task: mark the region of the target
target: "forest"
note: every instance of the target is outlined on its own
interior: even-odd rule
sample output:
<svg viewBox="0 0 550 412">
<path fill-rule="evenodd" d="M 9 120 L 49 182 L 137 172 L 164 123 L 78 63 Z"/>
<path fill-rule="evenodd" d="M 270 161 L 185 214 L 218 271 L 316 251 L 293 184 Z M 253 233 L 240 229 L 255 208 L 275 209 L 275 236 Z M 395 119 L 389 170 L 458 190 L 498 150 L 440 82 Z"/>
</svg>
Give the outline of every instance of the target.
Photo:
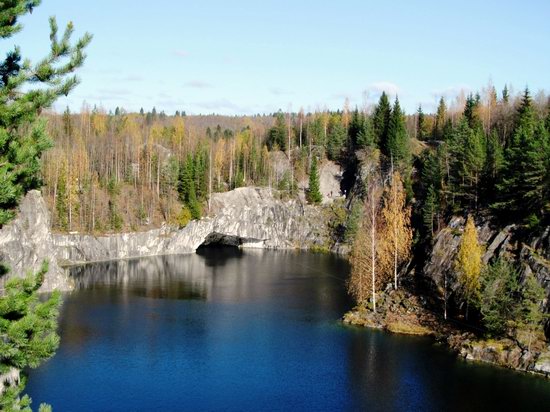
<svg viewBox="0 0 550 412">
<path fill-rule="evenodd" d="M 145 229 L 165 222 L 182 226 L 190 219 L 208 214 L 208 194 L 249 185 L 269 186 L 295 194 L 298 182 L 307 179 L 314 158 L 321 163 L 327 159 L 339 163 L 348 175 L 354 175 L 359 153 L 380 153 L 380 165 L 386 174 L 392 162 L 403 178 L 408 202 L 415 204 L 413 220 L 423 238 L 429 238 L 445 221 L 449 214 L 470 211 L 495 214 L 503 221 L 519 218 L 531 227 L 536 227 L 546 214 L 549 189 L 548 162 L 548 130 L 550 126 L 549 106 L 543 93 L 533 99 L 528 89 L 518 95 L 511 95 L 506 85 L 500 94 L 490 84 L 481 94 L 461 95 L 450 103 L 441 98 L 435 114 L 424 113 L 421 106 L 415 114 L 404 115 L 397 98 L 393 103 L 384 92 L 375 106 L 350 109 L 347 103 L 342 110 L 307 113 L 279 113 L 241 117 L 226 117 L 213 115 L 189 116 L 182 111 L 170 116 L 153 108 L 150 112 L 128 113 L 118 107 L 113 113 L 84 105 L 80 113 L 47 114 L 48 130 L 54 141 L 54 148 L 45 153 L 42 171 L 47 199 L 54 213 L 54 227 L 61 231 L 103 232 Z M 342 188 L 349 191 L 352 185 L 347 179 Z"/>
</svg>

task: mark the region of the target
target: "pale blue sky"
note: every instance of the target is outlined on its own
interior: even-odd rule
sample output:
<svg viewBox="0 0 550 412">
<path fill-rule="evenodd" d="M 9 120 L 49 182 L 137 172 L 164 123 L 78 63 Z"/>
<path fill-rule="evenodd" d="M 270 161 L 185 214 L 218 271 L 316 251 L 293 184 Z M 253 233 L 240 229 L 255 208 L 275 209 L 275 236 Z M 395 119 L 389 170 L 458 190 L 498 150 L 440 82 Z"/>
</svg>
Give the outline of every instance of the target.
<svg viewBox="0 0 550 412">
<path fill-rule="evenodd" d="M 48 47 L 48 16 L 56 14 L 60 27 L 70 20 L 74 22 L 77 34 L 87 30 L 94 35 L 85 66 L 79 73 L 82 83 L 69 98 L 61 100 L 56 106 L 60 109 L 68 104 L 77 111 L 84 101 L 111 109 L 119 106 L 132 110 L 157 108 L 172 114 L 176 109 L 194 113 L 246 114 L 292 109 L 339 108 L 347 95 L 353 105 L 361 105 L 365 90 L 373 102 L 382 88 L 398 94 L 405 108 L 410 114 L 421 102 L 429 112 L 441 94 L 451 95 L 461 87 L 473 90 L 481 89 L 491 79 L 500 92 L 505 82 L 513 84 L 517 90 L 528 84 L 533 91 L 550 88 L 550 1 L 539 0 L 507 1 L 332 1 L 158 1 L 99 0 L 88 2 L 61 0 L 44 0 L 42 5 L 22 21 L 27 26 L 19 35 L 2 43 L 2 52 L 14 44 L 21 45 L 24 55 L 38 59 Z"/>
</svg>

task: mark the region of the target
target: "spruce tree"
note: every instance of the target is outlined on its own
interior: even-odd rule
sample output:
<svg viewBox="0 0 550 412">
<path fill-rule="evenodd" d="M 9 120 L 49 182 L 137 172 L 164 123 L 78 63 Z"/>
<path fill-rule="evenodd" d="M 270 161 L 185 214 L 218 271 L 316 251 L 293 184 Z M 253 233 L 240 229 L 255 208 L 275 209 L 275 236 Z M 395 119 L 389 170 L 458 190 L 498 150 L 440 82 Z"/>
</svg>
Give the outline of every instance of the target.
<svg viewBox="0 0 550 412">
<path fill-rule="evenodd" d="M 477 209 L 479 197 L 479 192 L 482 174 L 485 162 L 485 150 L 483 133 L 481 129 L 474 130 L 470 127 L 466 118 L 463 118 L 452 134 L 451 140 L 449 146 L 450 155 L 452 163 L 451 176 L 454 195 L 458 197 L 462 202 L 463 206 L 469 206 Z"/>
<path fill-rule="evenodd" d="M 387 145 L 387 141 L 388 131 L 391 115 L 391 106 L 387 95 L 384 91 L 380 98 L 377 106 L 375 107 L 373 115 L 373 123 L 375 142 L 379 147 L 383 148 Z"/>
<path fill-rule="evenodd" d="M 320 181 L 318 168 L 317 161 L 315 155 L 312 160 L 311 165 L 309 176 L 309 184 L 306 198 L 308 202 L 313 204 L 317 204 L 321 203 L 322 199 L 322 195 L 320 191 Z"/>
<path fill-rule="evenodd" d="M 438 208 L 438 198 L 435 190 L 432 184 L 428 189 L 423 205 L 422 210 L 422 218 L 423 226 L 425 231 L 431 240 L 434 233 L 434 224 L 437 218 Z"/>
<path fill-rule="evenodd" d="M 375 139 L 373 122 L 371 117 L 363 116 L 363 120 L 360 126 L 359 131 L 357 135 L 357 146 L 360 148 L 365 148 L 369 147 L 373 148 L 375 145 Z"/>
<path fill-rule="evenodd" d="M 529 91 L 527 88 L 517 112 L 516 127 L 509 145 L 505 150 L 504 157 L 504 164 L 501 183 L 497 186 L 499 194 L 499 200 L 494 206 L 510 216 L 529 217 L 536 220 L 540 217 L 548 200 L 545 196 L 548 191 L 548 168 L 549 138 L 548 133 L 542 121 L 536 119 Z"/>
<path fill-rule="evenodd" d="M 438 106 L 436 114 L 434 127 L 433 129 L 432 136 L 434 140 L 444 140 L 445 135 L 444 133 L 444 129 L 446 122 L 447 110 L 444 98 L 441 96 Z"/>
<path fill-rule="evenodd" d="M 417 120 L 416 133 L 417 131 L 416 138 L 419 140 L 424 140 L 426 136 L 425 128 L 426 126 L 426 120 L 421 105 L 419 105 L 417 112 Z"/>
<path fill-rule="evenodd" d="M 480 310 L 483 317 L 483 322 L 490 334 L 497 336 L 504 334 L 515 320 L 518 314 L 518 303 L 519 281 L 519 273 L 510 262 L 504 259 L 499 259 L 492 264 L 486 267 L 482 276 L 482 290 L 480 304 Z"/>
<path fill-rule="evenodd" d="M 279 110 L 276 115 L 275 121 L 275 125 L 269 130 L 267 142 L 269 148 L 271 149 L 277 146 L 282 151 L 286 151 L 287 147 L 287 127 L 283 112 Z"/>
<path fill-rule="evenodd" d="M 493 131 L 489 136 L 487 140 L 484 171 L 483 172 L 483 181 L 484 201 L 491 203 L 495 201 L 496 195 L 496 187 L 500 182 L 500 177 L 504 164 L 504 154 L 502 146 L 499 141 L 497 133 L 494 129 Z"/>
<path fill-rule="evenodd" d="M 331 118 L 329 122 L 329 128 L 327 138 L 327 155 L 330 160 L 339 160 L 340 156 L 345 145 L 346 139 L 346 130 L 343 124 L 340 116 L 334 114 Z"/>
<path fill-rule="evenodd" d="M 391 114 L 387 135 L 386 145 L 382 147 L 384 154 L 398 164 L 407 165 L 409 164 L 411 155 L 409 138 L 406 129 L 404 115 L 400 107 L 399 100 L 396 98 Z"/>
</svg>

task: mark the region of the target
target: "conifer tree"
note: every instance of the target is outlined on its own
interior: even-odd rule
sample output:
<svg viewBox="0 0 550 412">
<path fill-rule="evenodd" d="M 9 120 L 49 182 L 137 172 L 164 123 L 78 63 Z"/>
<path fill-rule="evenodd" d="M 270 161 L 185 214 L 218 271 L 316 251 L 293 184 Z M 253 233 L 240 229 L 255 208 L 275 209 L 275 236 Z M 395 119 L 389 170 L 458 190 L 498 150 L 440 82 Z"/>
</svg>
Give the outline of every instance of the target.
<svg viewBox="0 0 550 412">
<path fill-rule="evenodd" d="M 478 242 L 477 231 L 472 216 L 469 216 L 467 220 L 460 244 L 458 254 L 455 263 L 455 268 L 458 274 L 458 279 L 462 289 L 463 296 L 466 302 L 466 319 L 468 319 L 469 306 L 477 304 L 479 298 L 480 284 L 480 276 L 482 269 L 482 248 Z"/>
<path fill-rule="evenodd" d="M 424 115 L 421 104 L 419 106 L 417 112 L 416 138 L 419 140 L 424 140 L 426 136 L 426 130 L 425 132 L 426 122 L 425 115 Z"/>
<path fill-rule="evenodd" d="M 380 98 L 377 106 L 375 107 L 373 115 L 373 123 L 375 142 L 380 148 L 386 147 L 387 143 L 388 131 L 391 115 L 391 106 L 387 95 L 384 91 Z"/>
<path fill-rule="evenodd" d="M 404 115 L 400 107 L 399 100 L 396 98 L 393 109 L 392 109 L 389 123 L 387 135 L 386 145 L 382 147 L 386 156 L 393 159 L 396 164 L 408 165 L 410 161 L 410 143 L 406 129 Z"/>
<path fill-rule="evenodd" d="M 504 164 L 504 154 L 502 146 L 499 141 L 497 132 L 493 129 L 487 140 L 484 170 L 483 173 L 483 188 L 485 195 L 485 201 L 491 203 L 495 201 L 496 193 L 496 188 L 500 181 L 500 177 Z"/>
<path fill-rule="evenodd" d="M 484 166 L 485 158 L 485 149 L 482 129 L 473 130 L 469 125 L 467 119 L 463 118 L 460 122 L 452 135 L 449 149 L 452 162 L 451 178 L 455 195 L 462 199 L 463 205 L 477 208 L 478 203 L 480 183 Z"/>
<path fill-rule="evenodd" d="M 73 25 L 69 22 L 62 36 L 58 38 L 58 28 L 55 17 L 49 19 L 50 29 L 50 50 L 48 55 L 34 65 L 27 59 L 23 60 L 18 46 L 8 52 L 4 61 L 0 63 L 0 227 L 13 218 L 18 201 L 29 190 L 40 186 L 40 156 L 51 144 L 46 131 L 45 120 L 39 117 L 40 113 L 51 106 L 58 97 L 68 94 L 78 83 L 78 79 L 71 74 L 84 63 L 84 49 L 92 39 L 88 33 L 71 45 Z M 58 292 L 42 302 L 38 300 L 37 293 L 43 282 L 47 267 L 46 262 L 36 275 L 30 274 L 25 278 L 13 278 L 6 282 L 4 294 L 0 299 L 0 379 L 4 383 L 5 373 L 17 378 L 15 383 L 2 388 L 0 395 L 0 409 L 5 411 L 30 410 L 30 397 L 19 395 L 26 383 L 25 369 L 36 367 L 42 362 L 52 356 L 59 342 L 56 332 L 56 319 L 60 301 Z M 40 0 L 12 0 L 3 2 L 0 11 L 0 39 L 8 39 L 22 29 L 19 19 L 40 4 Z M 50 407 L 41 405 L 40 410 L 45 411 Z"/>
<path fill-rule="evenodd" d="M 317 158 L 314 156 L 312 160 L 311 165 L 309 176 L 309 184 L 307 194 L 307 201 L 310 203 L 317 204 L 321 203 L 322 199 L 322 195 L 320 191 L 320 180 L 318 167 L 317 162 Z"/>
<path fill-rule="evenodd" d="M 528 351 L 531 351 L 531 346 L 535 333 L 539 330 L 544 317 L 543 313 L 541 309 L 541 304 L 545 296 L 545 292 L 544 290 L 532 273 L 527 273 L 522 290 L 522 295 L 521 310 L 519 318 L 520 326 L 527 330 L 528 334 Z"/>
<path fill-rule="evenodd" d="M 432 184 L 428 189 L 426 197 L 423 204 L 422 213 L 422 220 L 425 231 L 427 232 L 430 238 L 434 235 L 434 222 L 436 221 L 438 212 L 438 198 L 435 190 Z"/>
<path fill-rule="evenodd" d="M 287 151 L 287 128 L 285 120 L 283 113 L 279 110 L 276 115 L 275 125 L 270 129 L 267 142 L 268 146 L 271 148 L 278 146 L 279 150 L 283 151 Z"/>
<path fill-rule="evenodd" d="M 365 148 L 369 147 L 374 148 L 375 144 L 375 139 L 373 122 L 371 117 L 362 116 L 364 117 L 361 123 L 360 128 L 357 135 L 357 146 L 360 148 Z"/>
<path fill-rule="evenodd" d="M 517 295 L 519 290 L 519 273 L 510 262 L 504 259 L 499 259 L 492 264 L 487 266 L 483 272 L 482 277 L 482 290 L 480 304 L 480 310 L 483 317 L 483 322 L 490 334 L 497 336 L 505 333 L 509 326 L 516 320 L 518 309 Z"/>
<path fill-rule="evenodd" d="M 19 399 L 19 395 L 26 383 L 26 368 L 36 368 L 45 360 L 54 355 L 59 343 L 59 337 L 56 333 L 58 310 L 60 303 L 60 294 L 56 291 L 48 300 L 40 301 L 38 297 L 38 290 L 44 281 L 44 277 L 49 266 L 45 262 L 36 274 L 29 273 L 25 278 L 12 278 L 6 283 L 4 295 L 0 299 L 0 356 L 0 378 L 3 384 L 4 377 L 8 375 L 15 377 L 16 385 L 0 386 L 0 411 L 16 411 L 21 410 L 30 411 L 30 398 L 26 395 Z M 39 410 L 45 410 L 45 405 L 41 405 Z"/>
<path fill-rule="evenodd" d="M 327 157 L 331 160 L 339 160 L 342 151 L 345 145 L 346 139 L 346 130 L 339 115 L 333 115 L 329 121 L 329 128 L 327 136 Z"/>
<path fill-rule="evenodd" d="M 548 133 L 541 120 L 536 120 L 529 91 L 526 89 L 521 103 L 518 109 L 516 125 L 511 141 L 504 154 L 504 164 L 501 183 L 497 186 L 499 193 L 499 201 L 493 206 L 513 216 L 527 217 L 531 215 L 535 218 L 541 215 L 543 209 L 548 202 L 546 197 L 548 181 L 548 146 L 550 145 Z"/>
<path fill-rule="evenodd" d="M 509 99 L 509 93 L 508 86 L 505 84 L 504 88 L 502 92 L 502 99 L 504 103 L 508 103 Z"/>
<path fill-rule="evenodd" d="M 447 110 L 444 98 L 441 96 L 438 106 L 436 114 L 434 128 L 432 134 L 434 140 L 444 140 L 445 135 L 444 133 L 444 129 L 446 122 Z"/>
<path fill-rule="evenodd" d="M 66 95 L 78 84 L 77 77 L 70 76 L 84 61 L 84 49 L 92 37 L 87 34 L 73 45 L 69 41 L 74 28 L 70 22 L 60 40 L 58 37 L 58 28 L 55 18 L 51 17 L 50 22 L 50 30 L 51 48 L 48 56 L 34 65 L 28 60 L 22 60 L 20 49 L 16 47 L 7 53 L 5 60 L 0 64 L 0 227 L 10 220 L 21 197 L 29 190 L 40 186 L 40 154 L 51 145 L 46 130 L 44 120 L 38 117 L 42 110 L 50 107 L 59 96 Z M 18 20 L 41 2 L 35 0 L 13 0 L 3 3 L 0 13 L 0 39 L 6 39 L 23 29 Z"/>
</svg>

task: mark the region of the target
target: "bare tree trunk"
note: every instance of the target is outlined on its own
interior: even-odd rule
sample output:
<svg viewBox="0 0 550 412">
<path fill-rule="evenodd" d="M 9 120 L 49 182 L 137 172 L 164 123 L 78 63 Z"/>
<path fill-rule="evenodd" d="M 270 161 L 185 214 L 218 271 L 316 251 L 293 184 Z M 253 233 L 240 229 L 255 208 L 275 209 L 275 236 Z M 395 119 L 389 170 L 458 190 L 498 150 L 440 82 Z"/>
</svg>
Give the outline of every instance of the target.
<svg viewBox="0 0 550 412">
<path fill-rule="evenodd" d="M 212 144 L 210 145 L 209 158 L 209 185 L 208 204 L 208 212 L 210 215 L 211 207 L 212 185 Z"/>
<path fill-rule="evenodd" d="M 444 319 L 447 320 L 447 275 L 445 271 L 444 276 Z"/>
<path fill-rule="evenodd" d="M 376 255 L 376 228 L 375 230 L 376 222 L 376 207 L 374 199 L 372 199 L 371 204 L 371 264 L 372 286 L 372 291 L 373 309 L 376 313 L 376 293 L 375 289 L 376 275 L 375 264 L 376 258 L 375 253 Z"/>
<path fill-rule="evenodd" d="M 161 155 L 157 154 L 157 179 L 156 185 L 157 199 L 161 198 L 160 197 L 160 160 L 160 156 Z"/>
<path fill-rule="evenodd" d="M 302 149 L 302 144 L 303 126 L 303 114 L 300 114 L 300 128 L 299 135 L 300 149 Z"/>
</svg>

